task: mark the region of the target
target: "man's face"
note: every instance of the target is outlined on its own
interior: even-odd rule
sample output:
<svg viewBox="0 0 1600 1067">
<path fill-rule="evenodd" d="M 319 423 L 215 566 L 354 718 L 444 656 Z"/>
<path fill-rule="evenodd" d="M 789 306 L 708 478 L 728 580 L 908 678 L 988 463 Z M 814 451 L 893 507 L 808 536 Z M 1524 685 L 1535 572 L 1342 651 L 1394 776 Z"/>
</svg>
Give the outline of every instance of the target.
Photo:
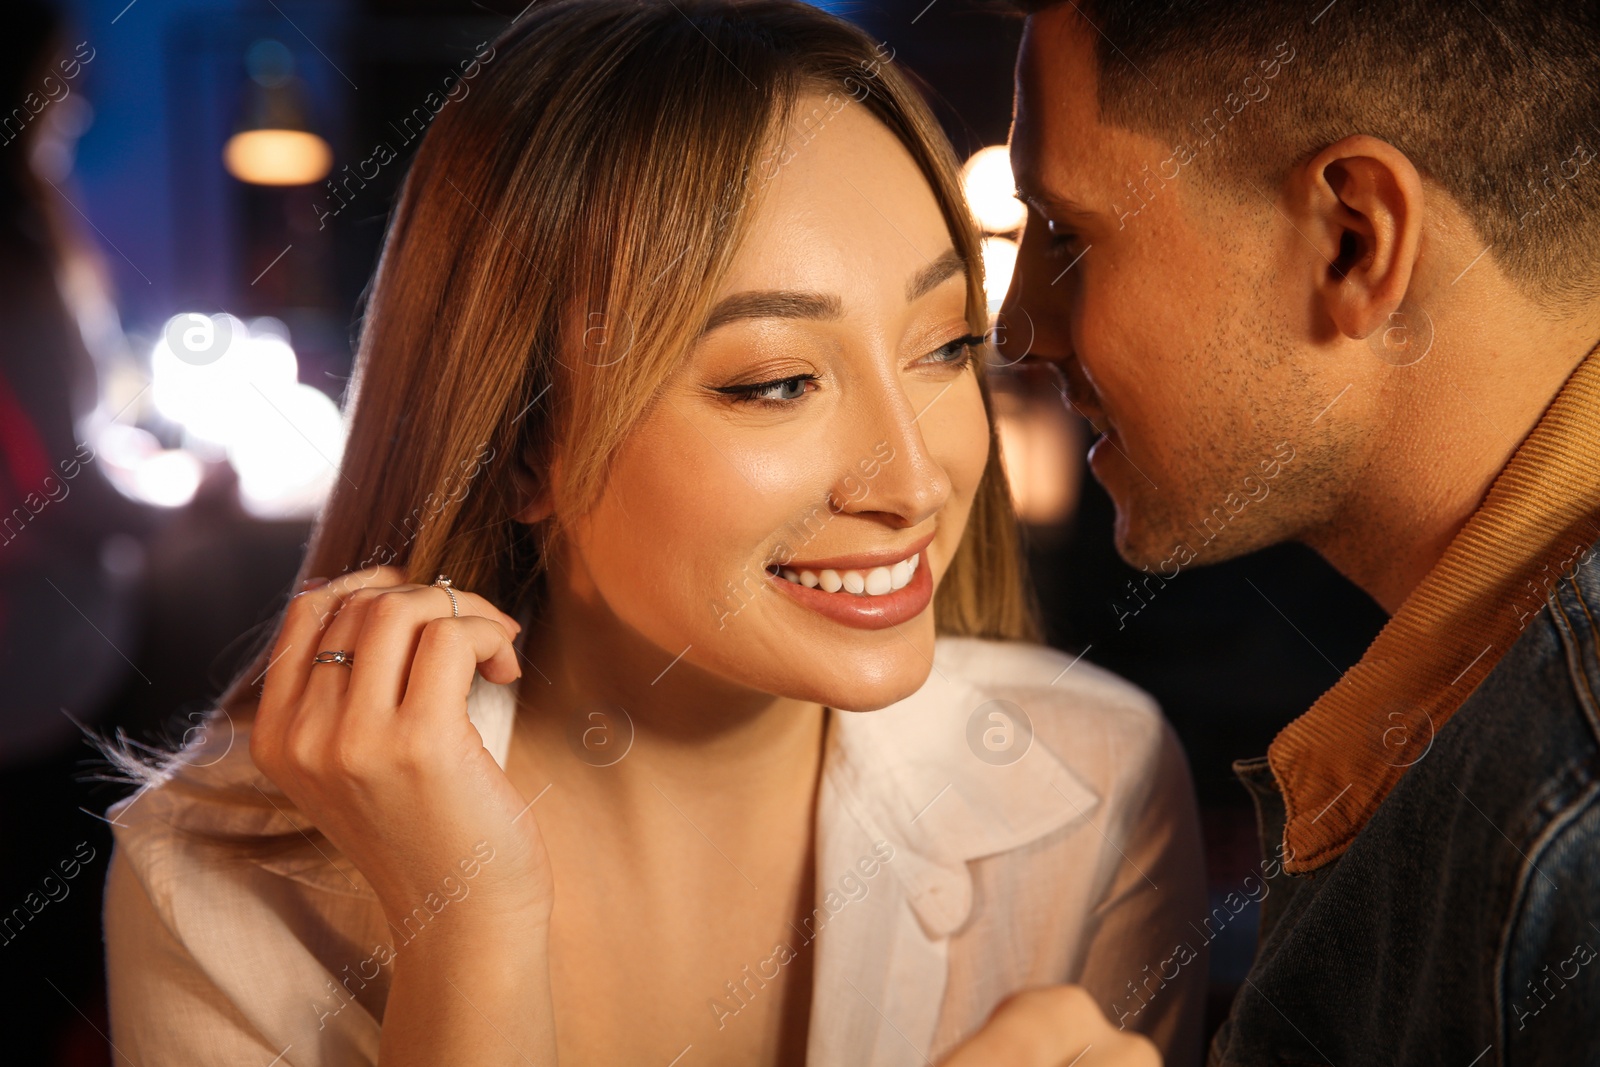
<svg viewBox="0 0 1600 1067">
<path fill-rule="evenodd" d="M 1004 356 L 1048 360 L 1062 367 L 1074 407 L 1101 433 L 1090 453 L 1090 466 L 1116 503 L 1118 551 L 1129 563 L 1171 573 L 1196 559 L 1210 563 L 1296 536 L 1328 518 L 1339 495 L 1331 457 L 1344 449 L 1318 415 L 1347 382 L 1337 360 L 1317 360 L 1320 323 L 1311 297 L 1317 258 L 1276 205 L 1278 189 L 1225 188 L 1205 154 L 1222 146 L 1190 136 L 1183 152 L 1170 142 L 1099 121 L 1094 33 L 1068 3 L 1029 18 L 1019 59 L 1011 159 L 1029 212 L 1014 280 L 1002 313 Z M 1196 105 L 1197 123 L 1210 109 Z"/>
</svg>

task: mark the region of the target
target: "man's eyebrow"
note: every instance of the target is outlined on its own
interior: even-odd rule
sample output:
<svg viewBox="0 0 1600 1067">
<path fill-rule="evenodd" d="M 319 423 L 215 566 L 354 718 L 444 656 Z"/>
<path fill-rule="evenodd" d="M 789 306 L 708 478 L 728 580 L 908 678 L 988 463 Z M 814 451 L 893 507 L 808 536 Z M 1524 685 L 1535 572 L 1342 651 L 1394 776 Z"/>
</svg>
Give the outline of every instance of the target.
<svg viewBox="0 0 1600 1067">
<path fill-rule="evenodd" d="M 939 285 L 955 275 L 966 273 L 966 262 L 955 249 L 950 249 L 919 271 L 908 281 L 906 289 L 906 301 L 911 303 L 930 292 Z"/>
<path fill-rule="evenodd" d="M 1017 198 L 1040 213 L 1047 215 L 1053 212 L 1081 215 L 1089 215 L 1094 213 L 1081 202 L 1067 196 L 1050 192 L 1038 187 L 1024 174 L 1019 174 L 1015 177 Z"/>
<path fill-rule="evenodd" d="M 733 321 L 755 318 L 839 319 L 843 314 L 842 302 L 837 295 L 800 291 L 778 290 L 757 290 L 734 294 L 719 302 L 713 309 L 702 332 L 707 333 Z"/>
<path fill-rule="evenodd" d="M 1019 189 L 1017 197 L 1040 214 L 1047 216 L 1059 214 L 1082 216 L 1095 214 L 1080 202 L 1067 197 L 1039 192 L 1026 192 Z"/>
</svg>

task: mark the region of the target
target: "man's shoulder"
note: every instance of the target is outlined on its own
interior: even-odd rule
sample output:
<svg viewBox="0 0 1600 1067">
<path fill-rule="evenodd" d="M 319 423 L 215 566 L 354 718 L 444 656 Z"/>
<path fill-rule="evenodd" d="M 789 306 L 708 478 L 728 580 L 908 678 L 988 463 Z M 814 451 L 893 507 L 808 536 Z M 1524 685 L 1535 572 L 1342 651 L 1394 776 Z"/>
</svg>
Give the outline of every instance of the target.
<svg viewBox="0 0 1600 1067">
<path fill-rule="evenodd" d="M 1556 581 L 1545 603 L 1494 668 L 1406 764 L 1403 775 L 1377 812 L 1367 830 L 1428 825 L 1419 853 L 1451 865 L 1457 878 L 1470 887 L 1498 870 L 1497 882 L 1507 888 L 1540 876 L 1527 859 L 1600 790 L 1600 719 L 1595 702 L 1600 690 L 1600 628 L 1600 558 Z M 1469 863 L 1466 853 L 1483 852 Z"/>
<path fill-rule="evenodd" d="M 1453 737 L 1462 759 L 1485 764 L 1483 771 L 1502 770 L 1501 778 L 1531 783 L 1548 778 L 1569 764 L 1588 765 L 1600 754 L 1600 602 L 1600 546 L 1596 544 L 1558 579 L 1551 580 L 1543 608 L 1529 618 L 1512 646 L 1438 733 L 1442 742 Z"/>
<path fill-rule="evenodd" d="M 1564 576 L 1513 645 L 1452 716 L 1408 753 L 1404 772 L 1341 858 L 1296 887 L 1263 941 L 1252 979 L 1260 989 L 1241 992 L 1225 1044 L 1237 1050 L 1255 1046 L 1249 1031 L 1277 1027 L 1273 1003 L 1316 991 L 1328 1006 L 1320 1015 L 1295 1018 L 1335 1062 L 1369 1059 L 1399 1036 L 1456 1043 L 1440 1050 L 1469 1061 L 1486 1045 L 1518 1041 L 1520 1018 L 1533 1018 L 1540 1001 L 1527 999 L 1527 982 L 1540 980 L 1546 967 L 1571 962 L 1580 936 L 1600 945 L 1600 931 L 1588 925 L 1600 910 L 1600 739 L 1595 730 L 1594 695 L 1600 688 L 1595 622 L 1600 614 L 1592 564 Z M 1579 1033 L 1577 1026 L 1554 1023 L 1566 1007 L 1551 1001 L 1553 1010 L 1537 1016 L 1548 1035 Z M 1583 1053 L 1565 1061 L 1546 1044 L 1534 1062 L 1588 1062 Z M 1593 997 L 1574 989 L 1566 1004 L 1593 1009 Z M 1398 1006 L 1409 1003 L 1429 1006 L 1409 1015 Z"/>
</svg>

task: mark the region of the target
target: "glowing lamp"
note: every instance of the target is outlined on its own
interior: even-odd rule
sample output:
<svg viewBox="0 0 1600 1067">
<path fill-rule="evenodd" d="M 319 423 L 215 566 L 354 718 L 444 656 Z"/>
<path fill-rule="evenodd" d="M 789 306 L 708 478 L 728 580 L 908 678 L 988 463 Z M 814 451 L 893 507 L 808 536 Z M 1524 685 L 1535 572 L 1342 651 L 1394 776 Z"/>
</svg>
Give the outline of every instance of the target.
<svg viewBox="0 0 1600 1067">
<path fill-rule="evenodd" d="M 330 146 L 319 136 L 311 132 L 288 129 L 241 130 L 228 139 L 223 152 L 224 165 L 230 174 L 241 181 L 253 184 L 279 186 L 312 184 L 324 178 L 331 170 L 333 158 Z"/>
<path fill-rule="evenodd" d="M 333 167 L 332 147 L 313 129 L 305 86 L 294 74 L 293 56 L 281 42 L 265 39 L 254 43 L 245 57 L 249 74 L 240 122 L 224 147 L 223 162 L 229 173 L 240 181 L 258 185 L 285 186 L 310 184 L 322 180 Z"/>
</svg>

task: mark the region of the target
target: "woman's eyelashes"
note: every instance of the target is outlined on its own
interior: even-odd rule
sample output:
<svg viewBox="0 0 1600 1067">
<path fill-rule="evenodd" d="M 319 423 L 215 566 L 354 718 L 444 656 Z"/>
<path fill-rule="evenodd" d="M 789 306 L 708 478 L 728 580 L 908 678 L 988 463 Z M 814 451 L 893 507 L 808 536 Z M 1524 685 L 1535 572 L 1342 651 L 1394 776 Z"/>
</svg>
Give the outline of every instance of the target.
<svg viewBox="0 0 1600 1067">
<path fill-rule="evenodd" d="M 974 362 L 974 352 L 987 343 L 986 337 L 979 335 L 967 335 L 952 340 L 933 352 L 926 358 L 939 365 L 965 369 Z"/>
<path fill-rule="evenodd" d="M 807 383 L 817 381 L 819 376 L 814 374 L 805 374 L 791 377 L 741 385 L 718 387 L 715 391 L 727 396 L 736 403 L 755 403 L 763 406 L 780 407 L 790 405 L 804 395 Z"/>
<path fill-rule="evenodd" d="M 808 373 L 789 377 L 739 385 L 716 387 L 714 391 L 727 397 L 734 403 L 753 404 L 768 408 L 791 407 L 811 391 L 806 385 L 820 380 L 820 376 Z M 981 335 L 966 335 L 946 343 L 918 361 L 940 368 L 965 369 L 974 362 L 974 350 L 987 342 Z"/>
</svg>

